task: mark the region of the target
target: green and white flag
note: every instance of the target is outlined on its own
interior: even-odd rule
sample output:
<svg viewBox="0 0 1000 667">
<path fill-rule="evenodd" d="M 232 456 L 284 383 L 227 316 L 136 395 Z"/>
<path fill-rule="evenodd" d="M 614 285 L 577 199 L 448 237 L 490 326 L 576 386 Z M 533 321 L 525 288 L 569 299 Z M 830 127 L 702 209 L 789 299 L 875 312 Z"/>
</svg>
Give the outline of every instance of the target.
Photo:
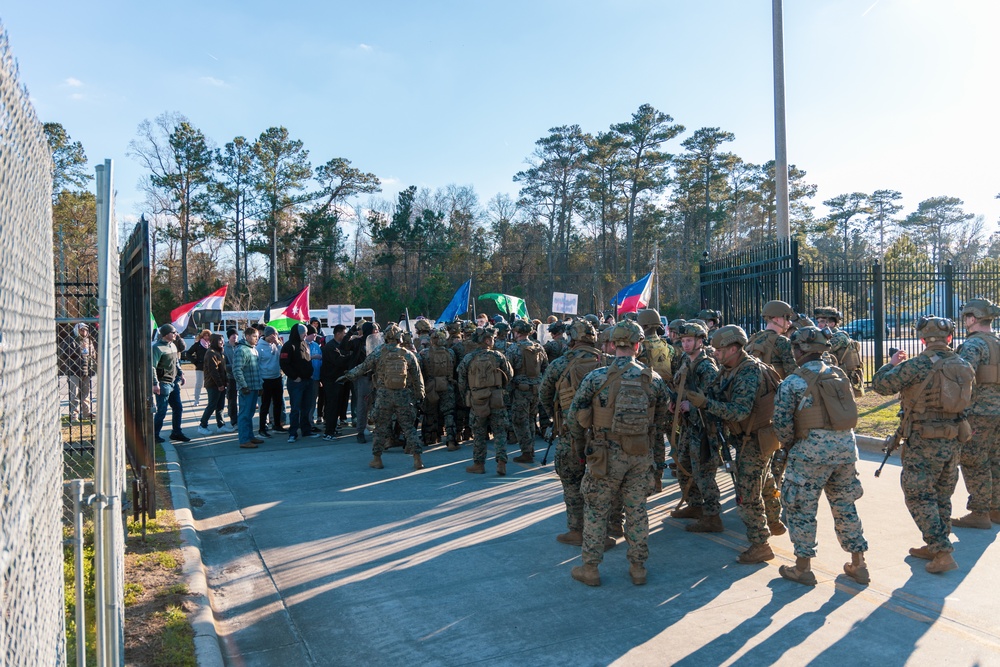
<svg viewBox="0 0 1000 667">
<path fill-rule="evenodd" d="M 264 312 L 262 319 L 263 323 L 273 327 L 280 333 L 288 333 L 292 327 L 299 323 L 308 324 L 310 318 L 309 301 L 309 286 L 306 286 L 301 292 L 292 297 L 272 303 Z"/>
<path fill-rule="evenodd" d="M 478 300 L 488 299 L 493 300 L 496 306 L 505 317 L 513 312 L 518 318 L 530 319 L 527 309 L 525 300 L 519 297 L 504 294 L 492 293 L 478 296 Z"/>
</svg>

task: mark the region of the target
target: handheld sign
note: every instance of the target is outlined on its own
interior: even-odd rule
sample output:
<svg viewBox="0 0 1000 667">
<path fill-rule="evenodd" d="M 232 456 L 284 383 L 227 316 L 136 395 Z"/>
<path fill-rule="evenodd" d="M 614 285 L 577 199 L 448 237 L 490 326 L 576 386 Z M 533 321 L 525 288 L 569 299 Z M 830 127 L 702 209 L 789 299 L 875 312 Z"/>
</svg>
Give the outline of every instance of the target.
<svg viewBox="0 0 1000 667">
<path fill-rule="evenodd" d="M 552 313 L 569 314 L 577 314 L 578 302 L 578 295 L 569 293 L 553 292 Z"/>
<path fill-rule="evenodd" d="M 340 324 L 350 326 L 355 324 L 355 305 L 328 305 L 328 323 L 330 327 Z"/>
</svg>

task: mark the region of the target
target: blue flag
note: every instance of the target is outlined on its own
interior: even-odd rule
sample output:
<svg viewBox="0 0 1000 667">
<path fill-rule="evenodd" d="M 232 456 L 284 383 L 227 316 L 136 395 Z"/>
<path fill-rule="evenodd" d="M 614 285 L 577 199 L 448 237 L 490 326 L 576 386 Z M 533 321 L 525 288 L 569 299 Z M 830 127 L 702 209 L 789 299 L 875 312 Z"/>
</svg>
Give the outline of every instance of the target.
<svg viewBox="0 0 1000 667">
<path fill-rule="evenodd" d="M 436 322 L 450 322 L 460 315 L 467 313 L 471 288 L 471 279 L 459 287 L 452 299 L 441 315 L 437 318 Z"/>
</svg>

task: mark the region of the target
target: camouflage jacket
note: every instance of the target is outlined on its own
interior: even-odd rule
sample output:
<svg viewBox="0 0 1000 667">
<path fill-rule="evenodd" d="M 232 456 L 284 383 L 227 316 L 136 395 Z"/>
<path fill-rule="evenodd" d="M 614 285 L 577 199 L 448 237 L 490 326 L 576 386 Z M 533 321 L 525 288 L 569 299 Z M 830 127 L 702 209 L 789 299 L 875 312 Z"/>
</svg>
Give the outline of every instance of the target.
<svg viewBox="0 0 1000 667">
<path fill-rule="evenodd" d="M 529 378 L 523 373 L 524 363 L 524 357 L 523 355 L 525 348 L 534 347 L 542 347 L 538 342 L 529 338 L 522 341 L 517 341 L 511 344 L 506 352 L 506 355 L 514 372 L 513 382 L 522 384 L 539 385 L 543 375 L 548 365 L 548 360 L 547 355 L 542 355 L 538 376 L 534 378 Z"/>
<path fill-rule="evenodd" d="M 893 395 L 912 385 L 924 383 L 934 364 L 930 357 L 932 353 L 944 358 L 955 356 L 957 354 L 944 343 L 935 342 L 928 345 L 922 353 L 918 355 L 905 360 L 894 367 L 889 362 L 880 368 L 875 374 L 872 380 L 872 389 L 882 395 Z"/>
<path fill-rule="evenodd" d="M 548 358 L 549 363 L 564 355 L 569 348 L 567 339 L 554 339 L 544 344 L 544 348 Z"/>
<path fill-rule="evenodd" d="M 609 403 L 609 391 L 607 387 L 601 388 L 605 383 L 609 369 L 627 367 L 635 361 L 638 365 L 626 370 L 623 375 L 623 379 L 637 378 L 647 366 L 637 363 L 633 357 L 616 357 L 610 366 L 595 369 L 584 378 L 569 409 L 567 421 L 573 442 L 580 442 L 584 440 L 587 430 L 578 422 L 577 413 L 581 410 L 590 409 L 595 401 L 606 407 Z M 655 402 L 654 414 L 655 432 L 653 447 L 654 462 L 660 465 L 665 459 L 665 440 L 666 430 L 670 415 L 668 408 L 670 400 L 666 384 L 654 370 L 651 385 Z M 595 437 L 614 441 L 609 428 L 600 428 L 595 433 Z"/>
<path fill-rule="evenodd" d="M 773 349 L 770 360 L 765 359 L 759 354 L 753 354 L 773 367 L 781 378 L 788 377 L 797 367 L 789 338 L 769 329 L 765 329 L 754 334 L 744 348 L 749 354 L 754 350 L 755 342 L 759 346 L 761 340 L 767 339 L 767 344 Z"/>
<path fill-rule="evenodd" d="M 587 345 L 568 349 L 567 352 L 549 364 L 543 374 L 539 390 L 539 402 L 549 415 L 552 415 L 555 409 L 556 388 L 559 380 L 573 359 L 583 356 L 593 356 L 596 352 L 603 366 L 605 356 L 592 346 Z M 564 413 L 568 411 L 569 406 L 563 406 Z"/>
<path fill-rule="evenodd" d="M 851 345 L 852 341 L 851 337 L 846 332 L 836 327 L 830 329 L 832 336 L 829 341 L 831 345 L 830 352 L 838 362 L 841 360 L 845 351 Z"/>
<path fill-rule="evenodd" d="M 464 395 L 468 387 L 468 371 L 469 365 L 474 357 L 484 354 L 494 355 L 497 366 L 503 371 L 506 376 L 507 380 L 504 384 L 504 388 L 509 384 L 514 372 L 506 356 L 499 352 L 491 348 L 479 348 L 466 355 L 459 364 L 457 370 L 457 377 L 460 392 Z"/>
<path fill-rule="evenodd" d="M 406 383 L 406 389 L 400 391 L 411 391 L 415 400 L 419 402 L 424 400 L 425 392 L 424 382 L 417 357 L 413 352 L 394 344 L 386 343 L 378 348 L 371 354 L 367 356 L 363 362 L 346 373 L 345 378 L 351 381 L 370 372 L 373 373 L 373 379 L 376 389 L 383 391 L 389 391 L 381 385 L 378 372 L 378 365 L 381 359 L 393 348 L 403 353 L 406 359 L 407 374 Z"/>
<path fill-rule="evenodd" d="M 990 347 L 985 338 L 988 336 L 996 340 L 996 333 L 976 333 L 969 337 L 958 350 L 958 354 L 977 371 L 980 366 L 1000 361 L 990 358 Z M 973 404 L 968 410 L 968 414 L 977 415 L 1000 416 L 1000 384 L 978 384 L 974 385 Z"/>
<path fill-rule="evenodd" d="M 744 352 L 738 364 L 732 368 L 723 367 L 719 372 L 713 385 L 708 393 L 708 401 L 703 409 L 727 422 L 740 422 L 747 418 L 753 409 L 761 378 L 757 362 L 742 363 L 750 357 Z"/>
<path fill-rule="evenodd" d="M 707 347 L 703 347 L 693 360 L 685 353 L 680 368 L 675 375 L 673 384 L 675 388 L 670 394 L 671 401 L 676 399 L 680 376 L 687 368 L 687 374 L 685 384 L 685 391 L 695 391 L 706 394 L 716 381 L 719 371 L 716 361 L 709 353 Z M 682 418 L 689 424 L 698 427 L 703 427 L 702 421 L 696 410 L 692 410 L 682 414 Z"/>
<path fill-rule="evenodd" d="M 807 383 L 800 375 L 792 373 L 779 384 L 775 400 L 773 422 L 774 429 L 781 443 L 787 447 L 794 443 L 797 457 L 807 463 L 838 465 L 853 463 L 858 459 L 854 430 L 836 431 L 822 429 L 811 429 L 804 439 L 796 441 L 794 421 L 797 410 L 811 407 L 813 403 L 812 395 L 806 395 Z M 813 360 L 805 363 L 803 367 L 817 373 L 821 372 L 825 365 L 821 360 Z"/>
</svg>

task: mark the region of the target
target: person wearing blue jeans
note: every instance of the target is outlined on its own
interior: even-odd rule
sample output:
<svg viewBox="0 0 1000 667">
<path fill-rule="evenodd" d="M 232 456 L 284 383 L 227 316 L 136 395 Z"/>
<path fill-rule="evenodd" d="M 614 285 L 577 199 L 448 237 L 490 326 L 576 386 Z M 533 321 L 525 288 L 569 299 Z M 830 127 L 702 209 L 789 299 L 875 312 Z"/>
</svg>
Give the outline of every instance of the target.
<svg viewBox="0 0 1000 667">
<path fill-rule="evenodd" d="M 180 388 L 184 381 L 183 374 L 179 367 L 179 352 L 174 342 L 178 335 L 175 327 L 169 323 L 161 326 L 158 331 L 159 336 L 152 349 L 153 365 L 157 380 L 153 388 L 157 408 L 154 420 L 154 432 L 157 442 L 163 442 L 160 433 L 168 407 L 172 410 L 172 427 L 170 439 L 185 442 L 191 440 L 183 433 L 181 425 L 183 409 L 180 397 Z"/>
<path fill-rule="evenodd" d="M 234 353 L 233 376 L 237 386 L 239 407 L 237 419 L 237 429 L 241 448 L 256 448 L 265 441 L 253 436 L 253 420 L 262 384 L 256 346 L 259 333 L 255 328 L 249 327 L 244 331 L 245 339 L 238 344 Z"/>
<path fill-rule="evenodd" d="M 308 330 L 306 325 L 298 324 L 291 328 L 288 342 L 283 345 L 280 351 L 280 366 L 287 379 L 287 387 L 291 406 L 289 421 L 289 443 L 295 442 L 299 434 L 303 437 L 311 435 L 312 427 L 308 418 L 308 403 L 315 400 L 312 391 L 313 366 L 311 362 L 311 354 L 306 336 Z"/>
</svg>

